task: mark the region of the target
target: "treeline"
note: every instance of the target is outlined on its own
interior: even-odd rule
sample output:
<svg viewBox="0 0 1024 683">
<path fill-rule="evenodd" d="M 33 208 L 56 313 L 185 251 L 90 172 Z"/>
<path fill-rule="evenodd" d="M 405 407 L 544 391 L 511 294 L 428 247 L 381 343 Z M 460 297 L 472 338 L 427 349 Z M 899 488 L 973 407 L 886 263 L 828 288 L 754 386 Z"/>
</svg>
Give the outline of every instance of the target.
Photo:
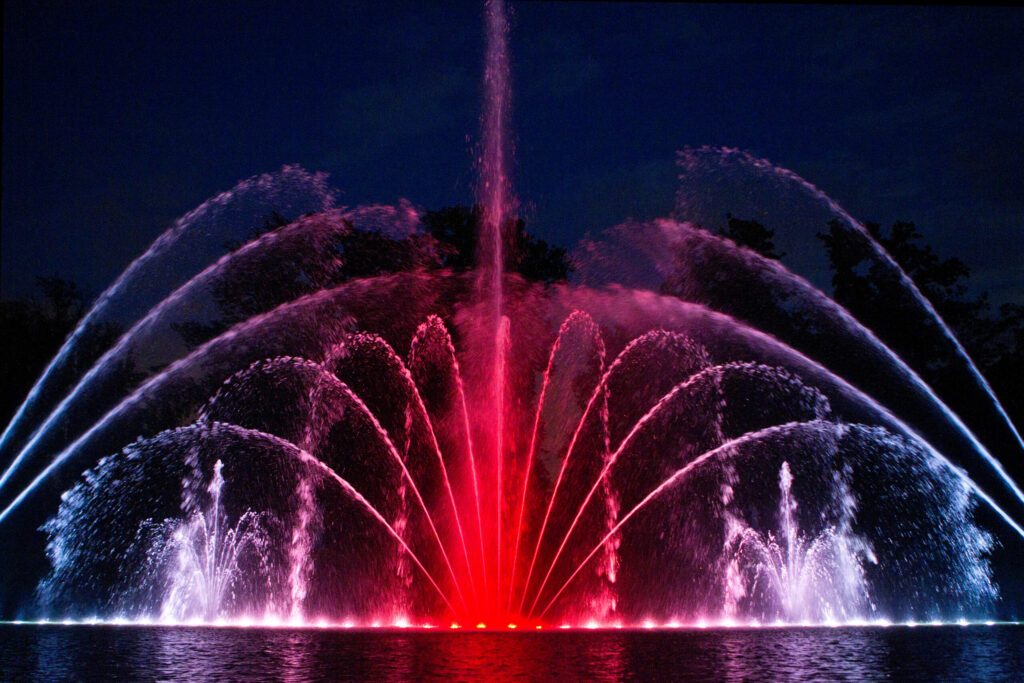
<svg viewBox="0 0 1024 683">
<path fill-rule="evenodd" d="M 986 295 L 971 295 L 969 267 L 957 258 L 943 258 L 928 244 L 913 223 L 897 222 L 887 229 L 867 223 L 868 230 L 908 274 L 946 320 L 986 376 L 1018 425 L 1024 420 L 1024 316 L 1024 305 L 1010 303 L 994 308 Z M 891 268 L 887 267 L 875 256 L 865 238 L 833 222 L 818 236 L 829 256 L 834 297 L 942 392 L 956 389 L 956 361 L 939 334 L 920 334 L 934 325 Z M 3 299 L 0 303 L 0 421 L 5 424 L 86 310 L 87 301 L 75 283 L 52 277 L 38 280 L 38 296 L 31 299 Z M 344 238 L 345 278 L 366 277 L 416 268 L 464 271 L 473 268 L 480 213 L 477 207 L 453 206 L 423 215 L 424 234 L 398 241 L 374 232 L 355 229 Z M 528 280 L 550 284 L 568 280 L 573 268 L 566 251 L 530 234 L 521 218 L 506 225 L 508 268 Z M 723 236 L 774 260 L 786 257 L 774 244 L 774 231 L 757 222 L 729 216 Z M 245 297 L 245 282 L 227 283 L 221 298 Z M 120 332 L 110 328 L 95 343 L 112 342 Z M 268 229 L 287 222 L 272 216 Z M 430 249 L 415 240 L 428 240 Z"/>
<path fill-rule="evenodd" d="M 926 242 L 913 222 L 898 221 L 887 229 L 873 222 L 864 226 L 934 306 L 988 380 L 1016 425 L 1024 422 L 1024 336 L 1024 305 L 1010 302 L 994 308 L 986 293 L 971 294 L 969 267 L 957 257 L 943 257 Z M 925 309 L 917 302 L 897 272 L 881 260 L 866 238 L 833 220 L 817 237 L 826 248 L 832 275 L 833 298 L 926 378 L 940 393 L 955 392 L 964 367 Z M 774 245 L 774 231 L 757 222 L 728 216 L 724 236 L 771 259 L 785 258 Z"/>
</svg>

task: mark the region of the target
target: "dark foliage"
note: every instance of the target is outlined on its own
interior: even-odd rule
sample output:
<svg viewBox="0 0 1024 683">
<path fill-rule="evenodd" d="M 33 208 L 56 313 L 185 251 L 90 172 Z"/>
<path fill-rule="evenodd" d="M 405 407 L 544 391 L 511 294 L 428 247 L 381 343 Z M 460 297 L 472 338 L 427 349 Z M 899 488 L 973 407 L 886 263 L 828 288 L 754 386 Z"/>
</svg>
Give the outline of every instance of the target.
<svg viewBox="0 0 1024 683">
<path fill-rule="evenodd" d="M 769 229 L 755 221 L 739 219 L 729 214 L 727 218 L 727 224 L 724 236 L 740 246 L 749 248 L 770 259 L 780 260 L 786 253 L 778 253 L 773 241 L 774 235 L 774 230 Z"/>
<path fill-rule="evenodd" d="M 1008 303 L 994 313 L 985 293 L 974 298 L 968 295 L 970 268 L 958 258 L 943 258 L 924 242 L 914 223 L 897 222 L 888 231 L 875 224 L 865 224 L 869 231 L 906 273 L 949 325 L 991 383 L 1016 421 L 1024 420 L 1024 395 L 1019 378 L 1024 376 L 1024 307 Z M 936 386 L 953 392 L 961 379 L 962 363 L 924 309 L 912 299 L 912 295 L 895 270 L 878 258 L 866 238 L 832 221 L 827 232 L 818 234 L 828 253 L 833 274 L 834 297 Z"/>
<path fill-rule="evenodd" d="M 253 279 L 242 274 L 221 278 L 215 283 L 212 294 L 219 310 L 216 320 L 193 320 L 174 323 L 173 327 L 190 347 L 203 343 L 252 316 L 269 310 L 297 296 L 356 279 L 417 270 L 449 269 L 456 272 L 465 272 L 474 266 L 480 211 L 478 207 L 454 206 L 427 213 L 421 218 L 425 230 L 402 238 L 396 238 L 354 223 L 347 223 L 347 231 L 337 231 L 337 237 L 325 248 L 334 258 L 319 258 L 305 261 L 280 259 L 267 262 L 261 270 L 258 287 L 253 286 Z M 512 247 L 508 250 L 507 268 L 528 280 L 550 284 L 566 280 L 571 270 L 565 249 L 552 246 L 528 233 L 522 220 L 516 219 L 505 226 Z M 286 226 L 288 221 L 274 213 L 253 237 Z M 316 214 L 302 220 L 318 220 Z M 227 245 L 236 249 L 242 245 Z"/>
<path fill-rule="evenodd" d="M 524 220 L 517 218 L 509 220 L 504 227 L 507 245 L 507 270 L 518 273 L 528 280 L 550 284 L 567 280 L 572 269 L 565 249 L 551 245 L 527 232 Z M 474 267 L 476 258 L 475 251 L 481 216 L 481 207 L 454 206 L 427 213 L 423 216 L 423 223 L 427 231 L 438 241 L 442 267 L 458 271 L 464 271 Z"/>
<path fill-rule="evenodd" d="M 53 276 L 37 279 L 39 297 L 25 300 L 6 299 L 0 300 L 0 388 L 0 422 L 4 423 L 11 418 L 30 388 L 85 312 L 85 298 L 74 283 Z M 117 337 L 117 330 L 101 326 L 85 345 L 94 348 L 104 349 Z M 82 348 L 81 354 L 89 353 L 90 349 Z"/>
</svg>

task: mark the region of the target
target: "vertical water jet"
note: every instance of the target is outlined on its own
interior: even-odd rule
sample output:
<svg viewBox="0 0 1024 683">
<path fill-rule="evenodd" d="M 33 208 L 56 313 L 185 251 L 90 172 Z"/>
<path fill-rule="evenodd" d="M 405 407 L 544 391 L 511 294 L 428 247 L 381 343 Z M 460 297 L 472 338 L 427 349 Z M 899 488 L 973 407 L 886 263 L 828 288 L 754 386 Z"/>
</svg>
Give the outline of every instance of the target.
<svg viewBox="0 0 1024 683">
<path fill-rule="evenodd" d="M 479 416 L 484 432 L 484 452 L 490 461 L 495 496 L 492 543 L 495 595 L 500 595 L 502 583 L 502 554 L 504 482 L 505 376 L 508 324 L 503 315 L 503 277 L 506 244 L 505 227 L 509 222 L 513 208 L 508 167 L 509 157 L 508 124 L 511 97 L 508 49 L 508 21 L 503 0 L 490 0 L 486 6 L 486 27 L 487 45 L 484 75 L 484 102 L 481 123 L 481 147 L 479 161 L 478 201 L 481 213 L 477 253 L 477 286 L 479 318 L 476 325 L 482 338 L 480 352 L 484 369 L 481 378 L 485 385 L 480 393 L 485 399 L 487 408 Z"/>
</svg>

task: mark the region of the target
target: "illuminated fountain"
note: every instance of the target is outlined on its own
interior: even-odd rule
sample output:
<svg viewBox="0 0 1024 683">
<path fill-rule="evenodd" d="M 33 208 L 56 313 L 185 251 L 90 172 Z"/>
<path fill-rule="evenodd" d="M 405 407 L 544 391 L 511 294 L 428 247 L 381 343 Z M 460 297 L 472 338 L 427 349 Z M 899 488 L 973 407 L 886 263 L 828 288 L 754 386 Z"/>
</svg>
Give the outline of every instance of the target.
<svg viewBox="0 0 1024 683">
<path fill-rule="evenodd" d="M 169 569 L 170 585 L 165 589 L 166 599 L 161 611 L 161 620 L 184 621 L 196 618 L 212 622 L 229 610 L 236 591 L 241 592 L 240 580 L 258 578 L 261 574 L 265 540 L 261 527 L 260 515 L 248 510 L 241 515 L 234 527 L 230 527 L 220 500 L 223 486 L 222 464 L 219 460 L 214 466 L 214 476 L 208 491 L 211 497 L 209 510 L 202 512 L 196 512 L 183 524 L 176 525 L 171 534 L 167 548 L 173 564 Z M 262 587 L 258 584 L 247 589 L 257 591 Z"/>
<path fill-rule="evenodd" d="M 624 224 L 578 245 L 573 283 L 543 284 L 508 272 L 515 205 L 509 180 L 507 20 L 501 2 L 490 2 L 481 166 L 478 267 L 470 273 L 438 268 L 438 248 L 411 205 L 337 207 L 322 178 L 293 168 L 246 182 L 181 219 L 103 295 L 44 375 L 1 438 L 0 535 L 15 539 L 46 519 L 48 570 L 25 611 L 35 616 L 220 623 L 499 625 L 832 622 L 988 618 L 998 599 L 988 559 L 994 543 L 975 516 L 987 514 L 1011 540 L 1024 496 L 985 443 L 905 361 L 817 287 L 785 267 L 699 227 L 693 197 L 683 191 L 676 218 Z M 792 173 L 731 150 L 684 151 L 679 164 L 689 188 L 698 162 L 727 170 L 736 163 L 802 192 L 804 201 L 836 216 L 889 267 L 897 267 L 856 221 Z M 1016 433 L 980 375 L 974 387 L 1004 431 Z M 101 344 L 106 323 L 127 329 L 112 343 Z M 968 371 L 974 367 L 939 320 Z M 909 296 L 934 316 L 910 282 Z"/>
<path fill-rule="evenodd" d="M 731 552 L 726 575 L 727 592 L 726 614 L 732 616 L 743 611 L 739 606 L 742 601 L 750 601 L 765 611 L 760 615 L 761 621 L 814 622 L 847 622 L 869 611 L 870 598 L 864 574 L 864 563 L 878 564 L 869 546 L 849 530 L 854 514 L 852 499 L 838 526 L 829 526 L 813 537 L 802 535 L 795 517 L 797 504 L 792 495 L 793 478 L 788 463 L 784 461 L 779 474 L 780 500 L 777 530 L 761 533 L 738 520 L 729 525 L 727 543 Z"/>
</svg>

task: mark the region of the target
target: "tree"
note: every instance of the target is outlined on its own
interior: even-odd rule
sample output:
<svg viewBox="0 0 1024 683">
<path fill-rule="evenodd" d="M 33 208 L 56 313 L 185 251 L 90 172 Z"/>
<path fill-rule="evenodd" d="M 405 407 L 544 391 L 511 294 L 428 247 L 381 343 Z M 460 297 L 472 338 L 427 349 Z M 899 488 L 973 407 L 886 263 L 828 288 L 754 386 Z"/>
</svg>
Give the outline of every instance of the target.
<svg viewBox="0 0 1024 683">
<path fill-rule="evenodd" d="M 235 324 L 305 294 L 353 280 L 403 272 L 447 269 L 461 273 L 474 267 L 481 211 L 478 207 L 454 206 L 426 213 L 421 220 L 425 230 L 395 238 L 345 219 L 342 225 L 337 224 L 338 217 L 330 214 L 315 214 L 304 217 L 303 221 L 325 221 L 323 234 L 333 235 L 329 242 L 317 246 L 318 252 L 309 251 L 310 244 L 296 243 L 299 251 L 287 256 L 279 249 L 249 254 L 246 258 L 227 265 L 223 275 L 212 284 L 212 295 L 218 306 L 217 315 L 207 319 L 179 321 L 171 324 L 188 346 L 193 347 L 221 334 Z M 565 249 L 551 246 L 527 233 L 523 220 L 515 219 L 506 226 L 513 246 L 507 256 L 507 268 L 528 280 L 549 284 L 567 279 L 571 269 Z M 288 224 L 287 220 L 274 212 L 253 237 Z M 259 271 L 258 286 L 254 286 L 253 271 Z M 228 245 L 231 250 L 242 245 Z"/>
<path fill-rule="evenodd" d="M 506 255 L 506 268 L 528 280 L 550 284 L 567 280 L 572 268 L 564 248 L 551 245 L 527 232 L 523 219 L 515 218 L 508 221 L 503 229 L 509 248 Z M 455 206 L 425 213 L 422 220 L 427 231 L 437 240 L 441 257 L 441 266 L 458 272 L 474 268 L 476 261 L 476 247 L 482 214 L 481 207 Z"/>
<path fill-rule="evenodd" d="M 1011 410 L 1017 422 L 1024 416 L 1024 399 L 1018 378 L 1024 371 L 1024 306 L 1006 304 L 994 315 L 986 294 L 969 296 L 970 268 L 961 259 L 941 257 L 924 239 L 912 222 L 897 222 L 888 230 L 869 222 L 865 227 L 927 298 L 950 327 Z M 962 365 L 932 318 L 919 303 L 894 269 L 879 258 L 866 238 L 833 220 L 827 231 L 818 235 L 827 250 L 833 275 L 834 297 L 932 383 L 947 390 L 954 389 L 960 375 L 954 370 Z"/>
<path fill-rule="evenodd" d="M 774 231 L 753 220 L 744 220 L 735 217 L 731 214 L 727 214 L 727 225 L 723 235 L 738 245 L 749 248 L 770 259 L 779 260 L 786 254 L 776 252 L 776 247 L 773 241 Z"/>
<path fill-rule="evenodd" d="M 54 277 L 46 277 L 36 280 L 41 298 L 22 300 L 0 300 L 0 385 L 4 389 L 0 398 L 0 422 L 6 424 L 36 379 L 73 329 L 85 308 L 83 296 L 74 283 Z"/>
</svg>

